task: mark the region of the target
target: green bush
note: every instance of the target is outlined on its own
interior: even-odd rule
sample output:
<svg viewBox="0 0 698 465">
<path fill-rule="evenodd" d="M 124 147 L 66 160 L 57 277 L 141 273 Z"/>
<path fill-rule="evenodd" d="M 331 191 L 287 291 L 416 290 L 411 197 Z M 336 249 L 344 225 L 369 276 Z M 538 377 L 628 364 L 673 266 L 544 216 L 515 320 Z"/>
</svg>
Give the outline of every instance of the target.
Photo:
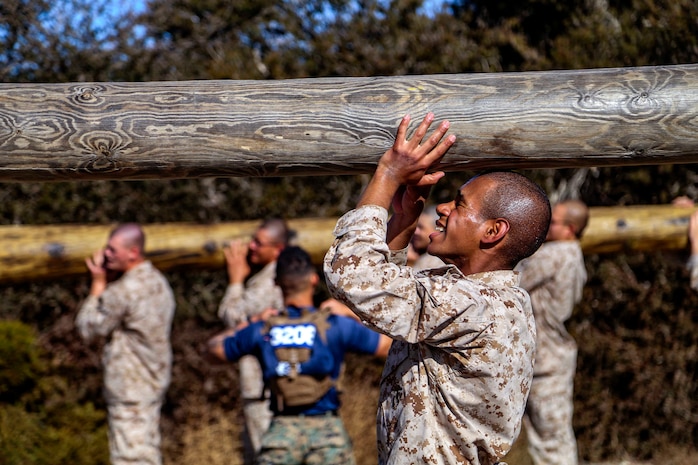
<svg viewBox="0 0 698 465">
<path fill-rule="evenodd" d="M 39 355 L 39 350 L 33 330 L 28 326 L 18 321 L 0 321 L 0 402 L 14 402 L 24 393 L 32 389 L 37 383 L 44 369 L 44 364 Z"/>
<path fill-rule="evenodd" d="M 105 417 L 105 412 L 95 409 L 92 403 L 78 403 L 68 382 L 60 376 L 50 372 L 45 357 L 38 345 L 33 331 L 29 326 L 17 321 L 0 321 L 0 454 L 4 465 L 56 465 L 69 463 L 73 465 L 96 465 L 109 464 Z"/>
</svg>

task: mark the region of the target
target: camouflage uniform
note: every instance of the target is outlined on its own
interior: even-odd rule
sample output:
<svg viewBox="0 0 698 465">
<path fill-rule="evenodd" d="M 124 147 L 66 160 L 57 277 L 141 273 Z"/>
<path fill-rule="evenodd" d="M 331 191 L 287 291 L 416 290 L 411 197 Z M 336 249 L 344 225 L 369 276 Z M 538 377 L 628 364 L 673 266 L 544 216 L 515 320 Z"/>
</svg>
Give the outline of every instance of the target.
<svg viewBox="0 0 698 465">
<path fill-rule="evenodd" d="M 274 283 L 276 263 L 275 261 L 268 264 L 248 279 L 245 285 L 241 284 L 230 284 L 219 306 L 218 315 L 228 327 L 233 327 L 268 308 L 283 308 L 283 297 L 281 291 Z M 272 417 L 268 402 L 264 397 L 264 384 L 260 367 L 258 360 L 252 355 L 242 357 L 239 361 L 240 393 L 243 403 L 243 409 L 245 417 L 247 438 L 246 463 L 251 463 L 254 455 L 260 449 L 262 436 L 269 427 Z"/>
<path fill-rule="evenodd" d="M 76 326 L 81 336 L 88 341 L 98 336 L 108 337 L 102 357 L 104 372 L 104 391 L 109 413 L 109 442 L 112 465 L 140 463 L 156 465 L 161 463 L 159 422 L 161 406 L 171 378 L 172 356 L 170 334 L 175 305 L 172 289 L 166 279 L 148 260 L 127 271 L 120 279 L 109 284 L 100 297 L 89 296 L 80 308 L 76 320 Z"/>
<path fill-rule="evenodd" d="M 308 465 L 354 465 L 355 461 L 351 447 L 351 441 L 340 417 L 329 415 L 325 416 L 279 416 L 274 419 L 270 428 L 264 436 L 264 449 L 257 461 L 257 465 L 293 465 L 302 463 Z"/>
<path fill-rule="evenodd" d="M 687 266 L 690 272 L 690 285 L 694 290 L 698 290 L 698 255 L 692 255 L 689 260 Z"/>
<path fill-rule="evenodd" d="M 575 341 L 566 330 L 564 322 L 571 316 L 575 305 L 582 298 L 582 290 L 587 278 L 580 242 L 559 240 L 544 243 L 534 255 L 519 263 L 516 270 L 521 272 L 521 284 L 530 294 L 537 327 L 537 348 L 533 382 L 524 419 L 529 445 L 529 451 L 536 465 L 577 465 L 577 447 L 572 423 L 573 409 L 573 385 L 576 366 L 577 348 Z"/>
<path fill-rule="evenodd" d="M 405 251 L 392 255 L 385 241 L 388 211 L 378 206 L 365 206 L 347 213 L 339 220 L 334 232 L 336 239 L 325 258 L 325 270 L 328 286 L 336 298 L 349 304 L 366 324 L 394 338 L 382 377 L 378 416 L 378 438 L 379 464 L 410 464 L 415 463 L 493 465 L 508 452 L 519 433 L 532 375 L 535 344 L 535 326 L 528 294 L 518 286 L 518 275 L 512 271 L 497 271 L 465 276 L 454 266 L 416 272 L 405 265 Z"/>
</svg>

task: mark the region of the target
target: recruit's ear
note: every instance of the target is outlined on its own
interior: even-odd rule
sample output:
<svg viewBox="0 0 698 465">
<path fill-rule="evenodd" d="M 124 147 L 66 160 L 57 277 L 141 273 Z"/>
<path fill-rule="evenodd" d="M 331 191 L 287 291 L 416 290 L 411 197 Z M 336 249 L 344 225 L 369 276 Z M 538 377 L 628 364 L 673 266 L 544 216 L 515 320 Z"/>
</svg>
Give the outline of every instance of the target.
<svg viewBox="0 0 698 465">
<path fill-rule="evenodd" d="M 497 242 L 504 238 L 508 232 L 510 227 L 509 223 L 506 219 L 502 218 L 498 218 L 486 221 L 486 226 L 485 233 L 481 239 L 481 242 L 491 244 Z"/>
</svg>

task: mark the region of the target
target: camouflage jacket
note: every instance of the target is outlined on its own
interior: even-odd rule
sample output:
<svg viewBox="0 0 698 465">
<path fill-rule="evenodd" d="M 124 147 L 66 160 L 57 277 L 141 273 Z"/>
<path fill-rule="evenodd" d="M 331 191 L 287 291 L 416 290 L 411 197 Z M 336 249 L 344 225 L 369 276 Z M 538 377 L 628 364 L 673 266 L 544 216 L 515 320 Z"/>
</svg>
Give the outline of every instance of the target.
<svg viewBox="0 0 698 465">
<path fill-rule="evenodd" d="M 543 244 L 535 254 L 519 263 L 515 269 L 521 273 L 521 285 L 530 293 L 537 331 L 537 347 L 534 374 L 541 375 L 553 373 L 560 364 L 576 364 L 577 345 L 565 328 L 565 322 L 572 314 L 575 305 L 581 300 L 583 287 L 587 279 L 587 275 L 580 243 L 574 241 L 550 241 Z"/>
<path fill-rule="evenodd" d="M 127 272 L 119 279 L 109 284 L 100 297 L 89 296 L 81 306 L 76 319 L 76 326 L 81 336 L 88 341 L 99 336 L 107 337 L 102 358 L 104 369 L 104 389 L 107 402 L 149 402 L 161 399 L 170 383 L 172 360 L 170 337 L 171 326 L 175 308 L 175 302 L 172 290 L 166 279 L 148 260 Z"/>
<path fill-rule="evenodd" d="M 532 377 L 535 346 L 535 326 L 528 294 L 518 286 L 518 275 L 512 271 L 498 271 L 466 276 L 454 265 L 417 272 L 405 265 L 405 252 L 391 253 L 385 241 L 388 211 L 376 206 L 365 206 L 343 215 L 335 229 L 335 241 L 325 258 L 324 267 L 328 286 L 335 297 L 349 305 L 367 325 L 395 339 L 383 371 L 378 416 L 378 438 L 379 460 L 380 464 L 407 464 L 416 463 L 488 465 L 496 463 L 509 451 L 519 432 Z"/>
<path fill-rule="evenodd" d="M 258 272 L 251 276 L 244 285 L 240 283 L 229 284 L 218 310 L 218 317 L 229 327 L 233 327 L 268 308 L 274 308 L 279 309 L 284 308 L 281 290 L 275 283 L 275 275 L 276 261 L 268 264 Z"/>
</svg>

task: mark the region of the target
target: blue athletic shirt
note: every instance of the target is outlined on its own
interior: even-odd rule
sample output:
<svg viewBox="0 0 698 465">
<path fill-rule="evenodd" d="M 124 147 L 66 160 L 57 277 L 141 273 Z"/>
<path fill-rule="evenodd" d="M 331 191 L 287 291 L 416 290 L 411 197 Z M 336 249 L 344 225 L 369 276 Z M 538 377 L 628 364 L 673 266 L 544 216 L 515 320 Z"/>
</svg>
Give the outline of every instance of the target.
<svg viewBox="0 0 698 465">
<path fill-rule="evenodd" d="M 379 342 L 379 335 L 352 318 L 336 315 L 328 315 L 329 327 L 326 332 L 327 346 L 332 355 L 332 367 L 329 373 L 332 380 L 336 381 L 339 375 L 345 352 L 372 354 L 376 352 Z M 236 361 L 244 355 L 255 355 L 261 363 L 265 383 L 276 374 L 277 359 L 273 354 L 269 336 L 264 333 L 265 322 L 255 322 L 239 331 L 233 336 L 226 338 L 223 343 L 226 358 L 230 361 Z M 334 385 L 322 398 L 310 407 L 295 413 L 307 415 L 317 415 L 332 411 L 336 411 L 340 405 L 338 393 Z M 302 309 L 290 305 L 286 310 L 291 318 L 300 317 Z M 271 407 L 276 414 L 277 407 L 273 401 Z M 316 311 L 313 307 L 305 310 Z"/>
</svg>

